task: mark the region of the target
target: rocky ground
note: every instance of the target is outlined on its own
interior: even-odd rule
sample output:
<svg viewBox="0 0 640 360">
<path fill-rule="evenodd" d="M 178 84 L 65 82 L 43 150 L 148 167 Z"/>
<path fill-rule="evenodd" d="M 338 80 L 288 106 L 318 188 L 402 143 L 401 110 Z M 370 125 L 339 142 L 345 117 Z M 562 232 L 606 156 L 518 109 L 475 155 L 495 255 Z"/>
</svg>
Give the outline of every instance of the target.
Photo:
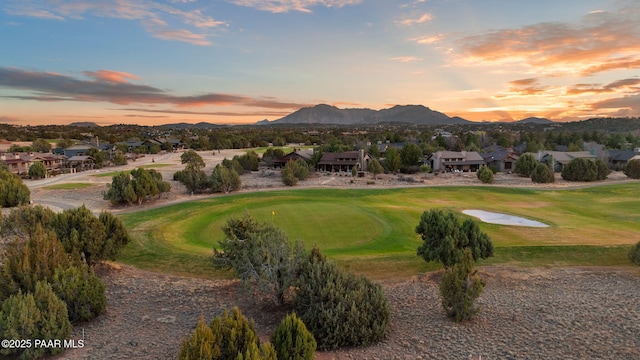
<svg viewBox="0 0 640 360">
<path fill-rule="evenodd" d="M 392 315 L 386 339 L 375 346 L 317 353 L 317 359 L 639 359 L 640 355 L 640 301 L 640 268 L 590 268 L 526 269 L 503 267 L 480 268 L 487 285 L 478 302 L 482 309 L 476 320 L 457 325 L 446 318 L 440 304 L 438 288 L 439 272 L 430 273 L 403 280 L 384 282 L 383 286 L 392 307 Z M 286 312 L 239 291 L 238 281 L 198 279 L 151 273 L 124 266 L 114 265 L 99 271 L 107 286 L 108 305 L 106 312 L 95 320 L 75 327 L 73 339 L 85 338 L 85 348 L 68 350 L 56 359 L 176 359 L 182 339 L 190 334 L 201 314 L 209 321 L 226 310 L 238 305 L 243 313 L 253 318 L 262 339 L 267 340 Z"/>
</svg>

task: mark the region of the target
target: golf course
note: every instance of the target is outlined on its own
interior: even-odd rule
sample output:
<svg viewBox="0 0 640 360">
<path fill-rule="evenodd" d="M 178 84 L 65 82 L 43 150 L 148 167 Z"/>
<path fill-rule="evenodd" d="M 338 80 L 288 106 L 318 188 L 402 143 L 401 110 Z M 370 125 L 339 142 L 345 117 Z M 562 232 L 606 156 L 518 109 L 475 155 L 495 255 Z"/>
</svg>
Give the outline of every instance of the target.
<svg viewBox="0 0 640 360">
<path fill-rule="evenodd" d="M 482 261 L 477 265 L 506 264 L 511 266 L 532 267 L 632 265 L 626 256 L 630 246 L 640 240 L 640 182 L 574 189 L 557 189 L 545 190 L 499 187 L 451 186 L 384 189 L 299 189 L 233 194 L 120 215 L 131 236 L 131 241 L 117 260 L 143 269 L 179 275 L 213 278 L 232 278 L 231 272 L 215 271 L 211 265 L 212 248 L 224 237 L 221 228 L 230 217 L 240 217 L 247 211 L 258 220 L 272 222 L 287 233 L 291 241 L 302 240 L 308 249 L 316 244 L 328 257 L 347 269 L 378 279 L 399 278 L 441 268 L 438 263 L 426 263 L 415 254 L 421 241 L 414 231 L 422 213 L 430 208 L 444 208 L 459 213 L 461 219 L 467 218 L 461 211 L 468 209 L 476 209 L 522 217 L 549 225 L 543 228 L 488 224 L 478 221 L 482 230 L 490 236 L 496 250 L 493 258 Z"/>
</svg>

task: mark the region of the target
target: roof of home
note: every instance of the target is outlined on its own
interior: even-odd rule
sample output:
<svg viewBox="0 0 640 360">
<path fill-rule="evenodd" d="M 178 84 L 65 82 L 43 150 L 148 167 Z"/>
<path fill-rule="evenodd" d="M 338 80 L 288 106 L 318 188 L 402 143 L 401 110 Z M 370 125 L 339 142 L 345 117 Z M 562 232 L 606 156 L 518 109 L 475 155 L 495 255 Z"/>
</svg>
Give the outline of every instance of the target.
<svg viewBox="0 0 640 360">
<path fill-rule="evenodd" d="M 359 160 L 359 155 L 358 151 L 349 151 L 351 152 L 331 153 L 324 153 L 321 159 L 317 164 L 356 164 Z"/>
</svg>

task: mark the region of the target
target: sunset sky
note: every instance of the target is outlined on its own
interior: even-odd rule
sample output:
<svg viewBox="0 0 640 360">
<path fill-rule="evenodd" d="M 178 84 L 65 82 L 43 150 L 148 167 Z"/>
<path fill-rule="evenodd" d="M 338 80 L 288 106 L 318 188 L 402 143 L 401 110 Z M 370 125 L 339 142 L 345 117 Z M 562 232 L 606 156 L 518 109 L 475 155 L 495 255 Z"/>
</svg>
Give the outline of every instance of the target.
<svg viewBox="0 0 640 360">
<path fill-rule="evenodd" d="M 0 1 L 0 123 L 31 125 L 91 121 L 103 125 L 115 123 L 157 124 L 174 122 L 251 123 L 264 119 L 275 120 L 303 107 L 324 103 L 344 108 L 387 108 L 395 105 L 420 104 L 445 113 L 475 121 L 514 121 L 531 116 L 546 117 L 559 122 L 605 116 L 640 116 L 640 1 L 557 0 L 209 0 L 4 0 Z"/>
</svg>

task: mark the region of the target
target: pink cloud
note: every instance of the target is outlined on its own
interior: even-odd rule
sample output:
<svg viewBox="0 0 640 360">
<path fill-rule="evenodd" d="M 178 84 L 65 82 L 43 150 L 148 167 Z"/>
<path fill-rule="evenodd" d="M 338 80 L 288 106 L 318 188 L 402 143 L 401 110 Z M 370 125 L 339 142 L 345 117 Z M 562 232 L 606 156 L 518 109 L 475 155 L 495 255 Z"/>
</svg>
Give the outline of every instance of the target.
<svg viewBox="0 0 640 360">
<path fill-rule="evenodd" d="M 140 78 L 136 76 L 129 73 L 109 70 L 98 70 L 96 71 L 87 71 L 83 72 L 84 75 L 95 79 L 99 81 L 104 81 L 116 83 L 124 83 L 128 82 L 127 79 L 132 80 L 139 80 Z"/>
</svg>

